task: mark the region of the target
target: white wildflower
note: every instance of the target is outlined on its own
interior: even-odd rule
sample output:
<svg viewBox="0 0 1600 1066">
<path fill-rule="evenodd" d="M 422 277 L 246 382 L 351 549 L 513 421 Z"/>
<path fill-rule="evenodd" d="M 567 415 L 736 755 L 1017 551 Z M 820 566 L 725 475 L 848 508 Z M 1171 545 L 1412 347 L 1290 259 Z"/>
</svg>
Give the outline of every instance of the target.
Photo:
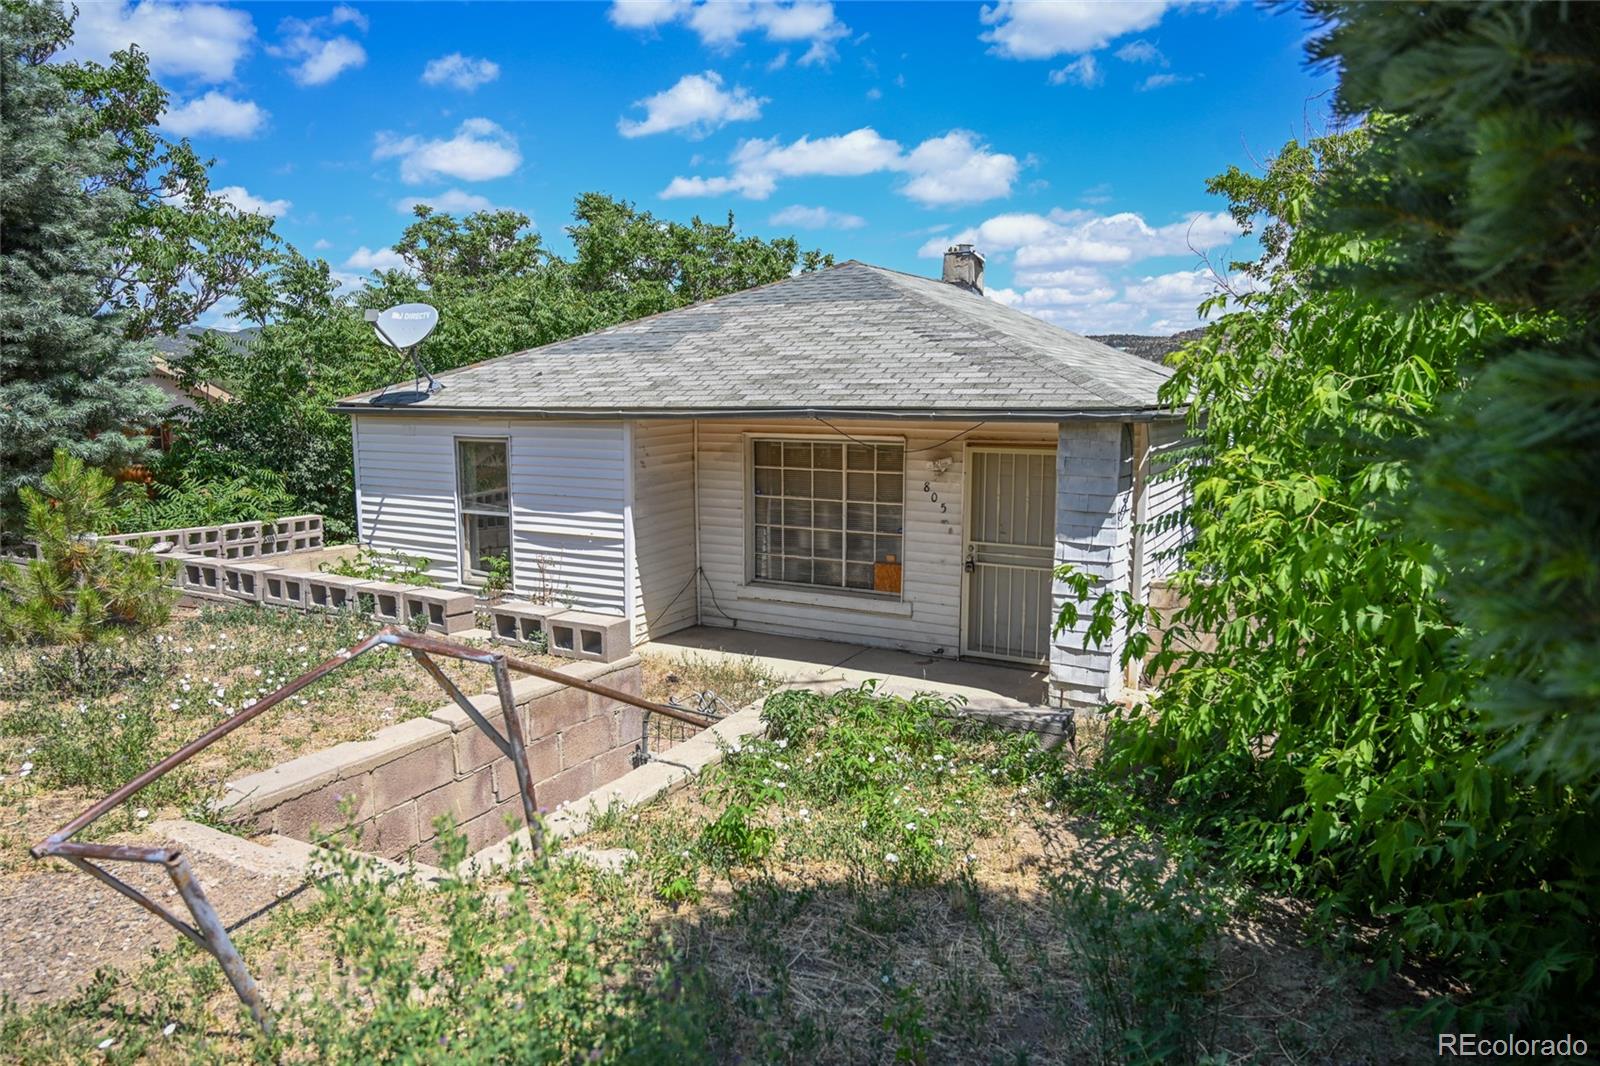
<svg viewBox="0 0 1600 1066">
<path fill-rule="evenodd" d="M 917 827 L 917 823 L 913 821 L 909 821 L 905 823 L 905 829 L 909 831 L 914 831 Z"/>
<path fill-rule="evenodd" d="M 884 854 L 884 861 L 888 864 L 896 864 L 899 860 L 897 855 L 893 852 L 889 852 Z"/>
<path fill-rule="evenodd" d="M 176 1031 L 176 1023 L 170 1023 L 163 1028 L 162 1033 L 162 1037 L 169 1037 Z"/>
<path fill-rule="evenodd" d="M 146 808 L 140 808 L 135 811 L 135 818 L 139 820 L 144 820 L 148 818 L 151 812 Z"/>
<path fill-rule="evenodd" d="M 110 1048 L 114 1044 L 115 1040 L 114 1038 L 106 1038 L 97 1045 L 98 1050 L 105 1050 Z"/>
</svg>

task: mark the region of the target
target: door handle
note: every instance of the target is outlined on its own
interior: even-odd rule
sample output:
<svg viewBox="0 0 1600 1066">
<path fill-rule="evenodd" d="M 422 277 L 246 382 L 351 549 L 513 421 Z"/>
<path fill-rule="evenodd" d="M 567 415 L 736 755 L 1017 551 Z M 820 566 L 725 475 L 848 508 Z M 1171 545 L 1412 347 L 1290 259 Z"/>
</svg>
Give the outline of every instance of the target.
<svg viewBox="0 0 1600 1066">
<path fill-rule="evenodd" d="M 975 547 L 970 544 L 967 548 L 964 563 L 964 570 L 968 573 L 974 573 L 976 564 L 975 555 Z"/>
</svg>

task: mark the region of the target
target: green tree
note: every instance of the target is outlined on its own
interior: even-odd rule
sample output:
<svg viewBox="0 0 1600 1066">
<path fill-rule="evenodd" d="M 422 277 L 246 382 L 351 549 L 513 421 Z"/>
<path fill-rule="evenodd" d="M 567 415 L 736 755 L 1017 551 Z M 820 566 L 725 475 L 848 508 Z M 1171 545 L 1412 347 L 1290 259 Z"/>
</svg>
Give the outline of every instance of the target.
<svg viewBox="0 0 1600 1066">
<path fill-rule="evenodd" d="M 1449 566 L 1445 592 L 1470 632 L 1472 654 L 1486 669 L 1475 699 L 1512 742 L 1501 751 L 1531 775 L 1551 777 L 1600 798 L 1600 492 L 1600 215 L 1600 5 L 1557 3 L 1319 3 L 1309 5 L 1324 27 L 1311 52 L 1340 70 L 1337 106 L 1352 116 L 1382 108 L 1398 120 L 1381 130 L 1334 205 L 1334 224 L 1383 251 L 1325 279 L 1328 286 L 1354 285 L 1403 307 L 1446 297 L 1521 316 L 1528 326 L 1512 335 L 1488 330 L 1463 342 L 1458 352 L 1471 386 L 1435 413 L 1415 457 L 1419 480 L 1414 535 L 1439 545 Z"/>
<path fill-rule="evenodd" d="M 39 488 L 23 487 L 27 536 L 36 546 L 37 558 L 26 564 L 0 563 L 0 639 L 83 646 L 114 639 L 122 626 L 147 627 L 164 623 L 178 592 L 167 584 L 156 557 L 148 552 L 125 552 L 90 535 L 105 524 L 117 490 L 114 480 L 61 450 Z"/>
<path fill-rule="evenodd" d="M 353 533 L 353 468 L 349 420 L 328 408 L 344 396 L 408 379 L 413 372 L 407 358 L 379 343 L 361 311 L 421 300 L 438 307 L 441 322 L 421 351 L 433 373 L 563 339 L 657 311 L 787 277 L 794 269 L 815 269 L 832 261 L 820 252 L 801 252 L 794 239 L 739 238 L 732 226 L 664 222 L 623 202 L 592 193 L 577 199 L 575 224 L 568 229 L 578 254 L 571 262 L 550 252 L 524 215 L 503 209 L 458 217 L 421 206 L 394 246 L 406 266 L 375 274 L 365 289 L 345 297 L 326 263 L 286 249 L 273 268 L 242 282 L 240 316 L 263 327 L 255 344 L 242 356 L 214 340 L 201 340 L 185 371 L 200 379 L 227 370 L 233 403 L 202 402 L 158 476 L 175 487 L 182 475 L 220 481 L 252 477 L 251 471 L 276 470 L 298 510 L 322 512 L 336 537 Z"/>
<path fill-rule="evenodd" d="M 1405 456 L 1426 443 L 1430 423 L 1467 385 L 1462 353 L 1483 344 L 1513 343 L 1538 323 L 1485 303 L 1437 297 L 1399 309 L 1349 286 L 1326 286 L 1326 276 L 1384 257 L 1386 248 L 1327 227 L 1325 204 L 1391 124 L 1380 115 L 1365 129 L 1285 146 L 1261 177 L 1233 170 L 1211 182 L 1241 221 L 1269 235 L 1253 272 L 1265 287 L 1231 296 L 1233 310 L 1176 357 L 1164 399 L 1189 406 L 1192 441 L 1175 471 L 1192 488 L 1192 540 L 1175 580 L 1189 604 L 1174 621 L 1163 664 L 1181 660 L 1146 714 L 1113 721 L 1105 769 L 1121 790 L 1141 784 L 1152 811 L 1171 812 L 1233 869 L 1305 892 L 1333 919 L 1354 918 L 1381 928 L 1380 974 L 1407 958 L 1440 960 L 1472 991 L 1466 1008 L 1480 1017 L 1559 1019 L 1591 997 L 1597 951 L 1590 918 L 1600 898 L 1600 848 L 1592 805 L 1574 790 L 1534 783 L 1495 761 L 1497 744 L 1483 738 L 1472 696 L 1484 671 L 1443 591 L 1446 576 L 1435 543 L 1404 517 L 1417 484 Z M 1214 634 L 1215 651 L 1179 654 L 1198 634 Z"/>
<path fill-rule="evenodd" d="M 117 255 L 111 238 L 133 204 L 128 192 L 107 179 L 114 141 L 110 133 L 83 135 L 89 116 L 50 61 L 70 37 L 70 24 L 57 5 L 24 0 L 6 0 L 0 8 L 0 118 L 5 132 L 0 148 L 0 348 L 0 518 L 16 519 L 19 489 L 38 480 L 60 447 L 95 466 L 110 467 L 138 460 L 148 452 L 148 442 L 138 430 L 153 423 L 164 404 L 158 391 L 143 383 L 151 364 L 151 349 L 125 338 L 125 324 L 117 316 L 100 314 L 103 284 Z"/>
</svg>

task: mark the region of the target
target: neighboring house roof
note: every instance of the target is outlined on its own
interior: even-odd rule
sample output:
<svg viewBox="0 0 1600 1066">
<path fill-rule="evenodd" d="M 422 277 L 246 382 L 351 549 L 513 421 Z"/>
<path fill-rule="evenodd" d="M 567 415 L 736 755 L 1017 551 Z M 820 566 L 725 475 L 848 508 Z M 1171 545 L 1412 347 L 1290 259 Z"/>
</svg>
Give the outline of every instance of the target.
<svg viewBox="0 0 1600 1066">
<path fill-rule="evenodd" d="M 199 382 L 186 386 L 182 381 L 177 370 L 163 354 L 154 354 L 152 358 L 152 377 L 172 382 L 174 391 L 186 393 L 192 396 L 203 396 L 215 402 L 231 402 L 233 398 L 232 394 L 226 390 L 206 382 Z M 157 348 L 161 347 L 158 341 Z"/>
<path fill-rule="evenodd" d="M 1066 415 L 1142 416 L 1160 408 L 1156 393 L 1171 371 L 1002 305 L 964 287 L 853 261 L 437 375 L 445 389 L 429 397 L 383 390 L 346 398 L 337 407 L 344 412 L 518 413 L 568 417 L 625 417 L 749 413 L 1042 418 Z"/>
</svg>

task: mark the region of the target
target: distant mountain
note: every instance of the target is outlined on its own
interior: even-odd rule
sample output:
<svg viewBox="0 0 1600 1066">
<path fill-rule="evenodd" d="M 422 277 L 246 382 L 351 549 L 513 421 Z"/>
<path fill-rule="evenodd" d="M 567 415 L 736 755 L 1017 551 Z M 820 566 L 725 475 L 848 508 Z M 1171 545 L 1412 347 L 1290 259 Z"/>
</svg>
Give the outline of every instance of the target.
<svg viewBox="0 0 1600 1066">
<path fill-rule="evenodd" d="M 1190 341 L 1202 336 L 1205 331 L 1205 327 L 1198 327 L 1168 336 L 1155 336 L 1127 334 L 1093 335 L 1089 338 L 1155 363 L 1162 363 L 1167 355 Z"/>
<path fill-rule="evenodd" d="M 186 326 L 176 335 L 163 334 L 153 337 L 152 341 L 158 351 L 169 359 L 181 361 L 193 346 L 195 338 L 207 334 L 215 334 L 236 351 L 243 354 L 253 346 L 260 332 L 259 328 L 251 327 L 234 331 Z"/>
</svg>

